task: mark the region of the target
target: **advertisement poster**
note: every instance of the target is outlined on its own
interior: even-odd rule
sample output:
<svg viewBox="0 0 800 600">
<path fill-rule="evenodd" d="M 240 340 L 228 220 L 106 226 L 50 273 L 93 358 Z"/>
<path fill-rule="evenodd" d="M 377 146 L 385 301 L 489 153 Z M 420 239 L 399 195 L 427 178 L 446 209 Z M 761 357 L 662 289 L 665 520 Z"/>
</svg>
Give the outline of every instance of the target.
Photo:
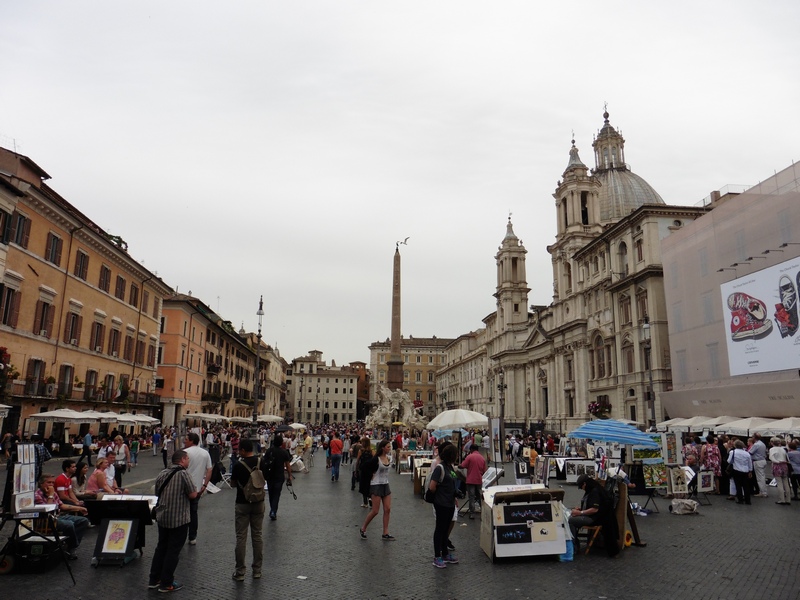
<svg viewBox="0 0 800 600">
<path fill-rule="evenodd" d="M 730 371 L 731 376 L 800 368 L 800 335 L 798 331 L 798 287 L 800 283 L 800 259 L 796 258 L 753 273 L 724 284 L 720 286 Z"/>
</svg>

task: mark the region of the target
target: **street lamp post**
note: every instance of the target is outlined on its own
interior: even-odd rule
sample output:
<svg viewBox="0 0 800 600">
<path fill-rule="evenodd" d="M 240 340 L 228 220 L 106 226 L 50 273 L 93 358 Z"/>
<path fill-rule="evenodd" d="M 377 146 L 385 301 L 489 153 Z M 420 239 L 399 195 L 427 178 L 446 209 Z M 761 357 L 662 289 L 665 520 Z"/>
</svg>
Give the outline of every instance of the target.
<svg viewBox="0 0 800 600">
<path fill-rule="evenodd" d="M 301 381 L 299 398 L 299 402 L 298 411 L 299 415 L 297 419 L 294 419 L 298 421 L 302 421 L 302 415 L 303 397 L 304 377 L 301 377 Z"/>
<path fill-rule="evenodd" d="M 254 387 L 253 410 L 252 417 L 253 427 L 257 428 L 257 422 L 258 406 L 260 387 L 260 356 L 262 333 L 262 319 L 264 314 L 263 307 L 263 294 L 259 301 L 259 307 L 257 311 L 258 321 L 257 344 L 256 353 L 255 376 Z"/>
<path fill-rule="evenodd" d="M 507 386 L 504 382 L 504 371 L 501 366 L 498 370 L 498 379 L 499 381 L 498 386 L 499 414 L 499 426 L 500 448 L 497 450 L 502 454 L 503 446 L 505 443 L 505 430 L 504 426 L 505 410 L 505 390 Z"/>
<path fill-rule="evenodd" d="M 650 406 L 651 416 L 651 426 L 656 424 L 655 403 L 655 399 L 653 385 L 652 360 L 651 343 L 651 329 L 649 321 L 649 317 L 645 316 L 643 325 L 642 326 L 644 347 L 646 354 L 649 381 L 648 398 Z"/>
</svg>

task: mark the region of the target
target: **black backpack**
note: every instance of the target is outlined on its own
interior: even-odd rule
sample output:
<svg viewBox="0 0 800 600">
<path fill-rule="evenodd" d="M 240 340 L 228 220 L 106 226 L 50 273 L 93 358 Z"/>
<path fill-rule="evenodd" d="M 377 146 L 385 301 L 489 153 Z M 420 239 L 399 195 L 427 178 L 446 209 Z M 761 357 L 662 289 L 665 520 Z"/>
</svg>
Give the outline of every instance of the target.
<svg viewBox="0 0 800 600">
<path fill-rule="evenodd" d="M 268 475 L 269 479 L 278 479 L 277 475 L 274 471 L 278 461 L 276 448 L 272 447 L 265 452 L 264 457 L 265 470 Z"/>
</svg>

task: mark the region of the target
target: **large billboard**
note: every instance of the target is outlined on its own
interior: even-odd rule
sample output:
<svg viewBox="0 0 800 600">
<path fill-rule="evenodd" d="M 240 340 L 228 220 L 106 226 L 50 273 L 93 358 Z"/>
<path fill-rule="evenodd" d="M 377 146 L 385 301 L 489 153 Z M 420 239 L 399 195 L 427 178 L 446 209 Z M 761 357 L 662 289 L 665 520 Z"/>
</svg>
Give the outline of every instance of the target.
<svg viewBox="0 0 800 600">
<path fill-rule="evenodd" d="M 800 258 L 795 258 L 723 284 L 721 288 L 723 311 L 728 332 L 726 338 L 731 376 L 800 368 L 800 334 L 798 330 L 798 289 L 800 285 Z"/>
</svg>

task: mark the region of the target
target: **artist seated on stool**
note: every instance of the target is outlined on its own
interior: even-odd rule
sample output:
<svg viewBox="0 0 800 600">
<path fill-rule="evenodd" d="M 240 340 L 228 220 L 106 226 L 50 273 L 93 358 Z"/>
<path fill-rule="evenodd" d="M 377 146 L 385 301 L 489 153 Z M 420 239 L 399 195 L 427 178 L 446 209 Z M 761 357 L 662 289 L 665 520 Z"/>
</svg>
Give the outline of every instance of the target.
<svg viewBox="0 0 800 600">
<path fill-rule="evenodd" d="M 53 504 L 57 506 L 56 519 L 56 528 L 59 534 L 67 537 L 68 557 L 73 560 L 77 560 L 77 556 L 74 551 L 79 545 L 84 532 L 90 524 L 86 516 L 88 512 L 85 507 L 66 504 L 62 502 L 55 490 L 55 475 L 45 473 L 39 477 L 39 487 L 35 493 L 35 503 L 40 505 L 47 504 Z"/>
<path fill-rule="evenodd" d="M 598 525 L 600 518 L 600 512 L 602 501 L 602 495 L 598 484 L 594 479 L 584 473 L 578 478 L 577 483 L 578 488 L 584 491 L 584 495 L 581 501 L 580 507 L 573 508 L 569 520 L 570 529 L 572 533 L 573 544 L 576 552 L 579 550 L 579 544 L 577 533 L 581 527 Z"/>
</svg>

